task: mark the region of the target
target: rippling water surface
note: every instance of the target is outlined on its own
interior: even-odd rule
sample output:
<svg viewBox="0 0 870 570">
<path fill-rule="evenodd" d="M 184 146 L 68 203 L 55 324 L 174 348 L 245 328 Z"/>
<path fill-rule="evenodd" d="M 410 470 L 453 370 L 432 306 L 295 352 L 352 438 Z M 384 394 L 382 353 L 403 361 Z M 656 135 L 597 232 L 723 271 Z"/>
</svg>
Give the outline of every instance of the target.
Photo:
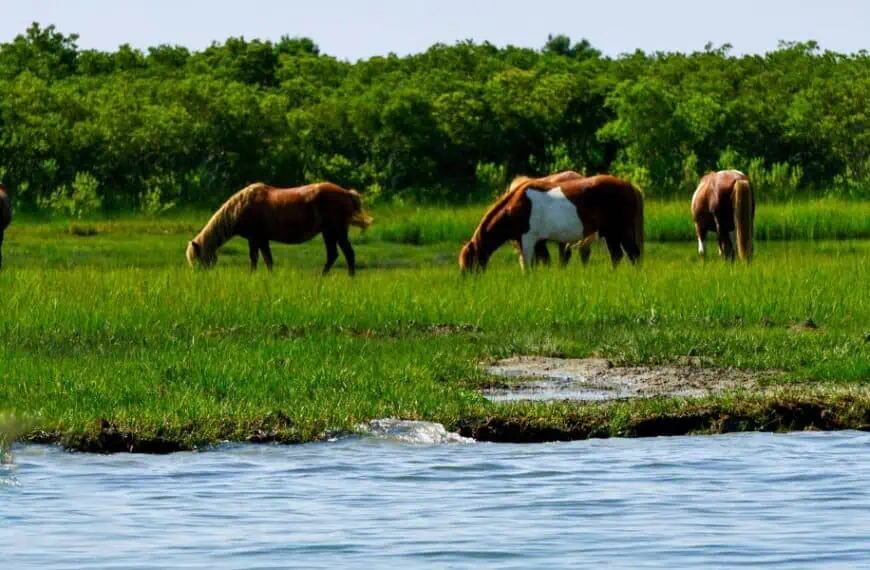
<svg viewBox="0 0 870 570">
<path fill-rule="evenodd" d="M 870 568 L 870 433 L 841 432 L 602 440 L 540 445 L 507 445 L 468 443 L 418 444 L 412 438 L 364 437 L 300 446 L 223 446 L 210 451 L 159 456 L 77 454 L 43 446 L 20 446 L 13 450 L 13 464 L 0 466 L 0 562 L 1 568 L 208 568 L 212 570 L 244 568 L 572 568 L 605 565 L 612 568 L 735 568 Z"/>
</svg>

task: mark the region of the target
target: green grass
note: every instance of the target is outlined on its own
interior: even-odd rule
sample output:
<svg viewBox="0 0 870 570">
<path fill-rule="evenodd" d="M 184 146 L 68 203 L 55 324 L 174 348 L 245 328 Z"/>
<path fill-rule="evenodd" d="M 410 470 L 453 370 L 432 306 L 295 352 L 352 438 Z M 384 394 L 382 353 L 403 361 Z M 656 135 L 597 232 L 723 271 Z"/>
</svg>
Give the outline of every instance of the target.
<svg viewBox="0 0 870 570">
<path fill-rule="evenodd" d="M 760 241 L 870 239 L 870 202 L 855 202 L 833 199 L 810 200 L 778 203 L 759 202 L 755 226 L 756 238 Z M 415 245 L 458 244 L 470 238 L 488 204 L 453 206 L 425 206 L 381 204 L 370 209 L 376 221 L 366 234 L 356 237 L 356 243 L 375 243 Z M 156 221 L 140 217 L 126 216 L 109 220 L 76 221 L 24 219 L 9 230 L 23 238 L 50 240 L 68 236 L 90 239 L 101 236 L 130 240 L 139 236 L 178 236 L 181 245 L 196 234 L 212 213 L 207 211 L 182 210 L 173 212 Z M 645 232 L 648 241 L 695 241 L 688 200 L 679 202 L 648 200 L 645 209 Z"/>
<path fill-rule="evenodd" d="M 457 229 L 479 214 L 467 207 L 456 213 L 419 211 L 407 217 L 425 229 L 420 247 L 392 241 L 403 210 L 376 212 L 382 228 L 352 235 L 361 269 L 355 279 L 347 277 L 342 259 L 326 279 L 318 275 L 325 254 L 320 239 L 300 246 L 275 246 L 276 271 L 248 273 L 245 242 L 234 240 L 222 250 L 215 271 L 192 271 L 183 260 L 183 246 L 199 225 L 187 214 L 156 223 L 140 219 L 88 222 L 98 233 L 87 237 L 69 234 L 67 222 L 16 223 L 7 232 L 0 283 L 0 413 L 26 419 L 30 434 L 59 434 L 74 448 L 98 434 L 100 419 L 142 438 L 164 438 L 187 446 L 266 433 L 284 441 L 306 441 L 371 418 L 391 416 L 439 421 L 452 428 L 502 418 L 543 428 L 590 426 L 590 433 L 630 434 L 642 419 L 706 407 L 734 417 L 763 413 L 770 401 L 751 395 L 724 395 L 690 405 L 676 399 L 589 406 L 489 403 L 474 388 L 487 380 L 476 364 L 492 359 L 527 353 L 577 357 L 599 354 L 620 363 L 666 363 L 685 355 L 703 356 L 718 366 L 779 369 L 786 373 L 781 383 L 816 382 L 787 393 L 786 399 L 839 402 L 836 417 L 854 426 L 869 418 L 870 400 L 860 389 L 870 376 L 870 240 L 760 242 L 752 266 L 731 265 L 714 258 L 700 264 L 692 243 L 648 243 L 644 267 L 611 270 L 604 251 L 596 244 L 590 266 L 544 269 L 522 277 L 511 247 L 502 248 L 486 274 L 462 279 L 456 268 Z M 842 222 L 863 214 L 867 207 L 859 203 Z M 795 204 L 794 219 L 814 211 Z M 794 327 L 810 318 L 818 329 Z M 449 228 L 442 233 L 427 233 L 430 226 Z"/>
</svg>

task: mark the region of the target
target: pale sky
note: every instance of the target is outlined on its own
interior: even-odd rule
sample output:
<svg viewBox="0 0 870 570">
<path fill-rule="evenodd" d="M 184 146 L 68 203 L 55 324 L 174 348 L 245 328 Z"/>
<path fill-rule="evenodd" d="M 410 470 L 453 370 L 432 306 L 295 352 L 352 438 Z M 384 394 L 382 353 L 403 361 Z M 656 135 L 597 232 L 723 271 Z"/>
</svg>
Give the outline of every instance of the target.
<svg viewBox="0 0 870 570">
<path fill-rule="evenodd" d="M 395 52 L 400 55 L 420 52 L 437 42 L 450 44 L 463 39 L 538 48 L 544 44 L 548 33 L 569 35 L 574 41 L 585 37 L 606 55 L 616 55 L 639 48 L 645 51 L 699 51 L 709 40 L 717 46 L 728 41 L 734 46 L 733 54 L 762 53 L 776 48 L 777 40 L 817 40 L 823 49 L 849 53 L 869 48 L 870 0 L 861 0 L 459 0 L 0 0 L 0 42 L 8 42 L 37 20 L 43 27 L 53 23 L 64 34 L 79 33 L 79 47 L 113 50 L 125 42 L 142 49 L 163 43 L 180 44 L 196 51 L 231 36 L 277 40 L 282 35 L 311 37 L 320 47 L 321 51 L 349 61 Z"/>
</svg>

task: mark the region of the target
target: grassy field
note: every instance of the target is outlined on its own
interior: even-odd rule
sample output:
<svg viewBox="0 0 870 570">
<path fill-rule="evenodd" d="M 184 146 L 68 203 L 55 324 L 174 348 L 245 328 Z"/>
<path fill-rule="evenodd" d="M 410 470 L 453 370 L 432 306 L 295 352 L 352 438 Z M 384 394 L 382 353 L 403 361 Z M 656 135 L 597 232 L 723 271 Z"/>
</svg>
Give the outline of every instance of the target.
<svg viewBox="0 0 870 570">
<path fill-rule="evenodd" d="M 870 239 L 870 202 L 854 202 L 831 199 L 818 199 L 785 203 L 759 204 L 755 225 L 756 238 L 762 241 Z M 444 207 L 382 204 L 371 209 L 377 221 L 364 236 L 357 236 L 355 243 L 373 244 L 378 242 L 418 246 L 451 243 L 459 244 L 470 237 L 486 208 L 487 204 Z M 141 217 L 129 216 L 107 220 L 94 220 L 72 223 L 67 220 L 50 221 L 24 218 L 11 231 L 24 240 L 56 239 L 56 235 L 71 232 L 87 238 L 89 234 L 125 239 L 143 235 L 176 235 L 189 238 L 196 234 L 208 219 L 212 212 L 196 211 L 172 211 L 157 222 Z M 681 202 L 648 200 L 645 209 L 645 233 L 648 241 L 694 241 L 695 235 L 689 212 L 689 201 Z"/>
<path fill-rule="evenodd" d="M 342 258 L 328 278 L 318 276 L 325 252 L 320 239 L 301 246 L 274 246 L 276 271 L 248 273 L 246 243 L 236 239 L 222 250 L 216 270 L 196 273 L 184 264 L 183 247 L 208 214 L 181 213 L 158 222 L 136 219 L 79 223 L 18 220 L 7 232 L 0 283 L 0 426 L 14 422 L 20 438 L 62 441 L 71 448 L 157 450 L 187 448 L 225 439 L 308 441 L 368 419 L 390 416 L 437 421 L 472 434 L 515 441 L 610 435 L 814 427 L 863 427 L 870 424 L 870 398 L 863 389 L 870 376 L 870 241 L 819 238 L 870 235 L 868 204 L 814 203 L 787 205 L 777 214 L 759 210 L 759 235 L 792 241 L 760 241 L 752 266 L 733 266 L 715 259 L 698 263 L 694 243 L 669 241 L 692 238 L 682 205 L 656 204 L 648 208 L 648 242 L 644 267 L 611 270 L 604 251 L 596 244 L 591 264 L 539 270 L 522 277 L 511 248 L 502 248 L 486 274 L 462 280 L 455 265 L 458 243 L 470 234 L 482 209 L 436 210 L 394 206 L 375 210 L 376 224 L 366 235 L 352 234 L 361 271 L 349 279 Z M 714 366 L 783 370 L 780 389 L 765 395 L 735 393 L 692 401 L 666 398 L 606 404 L 505 404 L 486 401 L 475 389 L 489 380 L 477 364 L 515 354 L 607 357 L 617 363 L 667 363 L 692 354 Z"/>
</svg>

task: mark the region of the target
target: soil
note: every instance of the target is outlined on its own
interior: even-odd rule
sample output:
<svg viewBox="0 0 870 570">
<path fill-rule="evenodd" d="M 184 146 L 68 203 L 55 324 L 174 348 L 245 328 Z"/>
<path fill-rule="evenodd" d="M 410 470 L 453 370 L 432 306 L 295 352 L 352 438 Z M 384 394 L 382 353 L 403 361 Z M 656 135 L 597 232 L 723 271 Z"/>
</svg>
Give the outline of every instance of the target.
<svg viewBox="0 0 870 570">
<path fill-rule="evenodd" d="M 741 370 L 706 367 L 705 362 L 697 358 L 687 358 L 675 365 L 655 366 L 616 367 L 607 359 L 565 359 L 535 356 L 519 356 L 500 361 L 486 369 L 490 374 L 510 379 L 483 390 L 484 395 L 495 401 L 530 400 L 574 400 L 585 401 L 658 396 L 677 396 L 692 397 L 739 389 L 760 390 L 759 380 L 776 374 L 770 371 L 750 372 Z"/>
</svg>

